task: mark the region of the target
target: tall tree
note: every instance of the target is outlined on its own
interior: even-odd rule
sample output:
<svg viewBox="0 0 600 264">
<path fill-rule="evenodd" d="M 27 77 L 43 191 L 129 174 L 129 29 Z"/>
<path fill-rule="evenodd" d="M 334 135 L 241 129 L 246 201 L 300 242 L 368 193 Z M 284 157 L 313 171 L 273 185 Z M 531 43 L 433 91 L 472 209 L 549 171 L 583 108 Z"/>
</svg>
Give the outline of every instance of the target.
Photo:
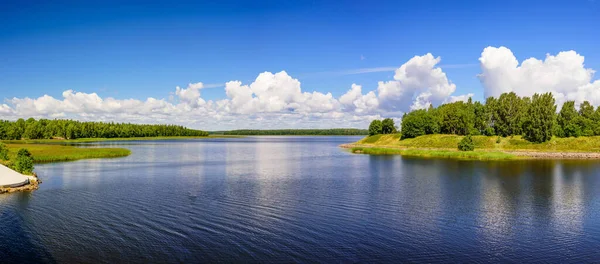
<svg viewBox="0 0 600 264">
<path fill-rule="evenodd" d="M 382 133 L 385 134 L 389 134 L 396 133 L 396 130 L 395 125 L 393 119 L 389 118 L 387 118 L 382 121 Z"/>
<path fill-rule="evenodd" d="M 510 136 L 517 135 L 521 133 L 521 127 L 523 110 L 525 107 L 525 102 L 520 98 L 513 92 L 502 94 L 498 99 L 497 106 L 495 110 L 495 130 L 497 134 L 505 137 Z"/>
<path fill-rule="evenodd" d="M 370 136 L 380 134 L 382 133 L 382 122 L 379 120 L 374 120 L 370 123 L 369 130 L 369 134 Z"/>
<path fill-rule="evenodd" d="M 535 93 L 532 98 L 531 103 L 527 110 L 527 114 L 524 120 L 523 130 L 525 139 L 531 142 L 540 143 L 550 140 L 552 136 L 556 109 L 555 100 L 551 93 L 539 94 Z"/>
<path fill-rule="evenodd" d="M 579 126 L 577 118 L 579 117 L 579 114 L 575 107 L 575 101 L 566 101 L 563 105 L 557 119 L 558 123 L 562 129 L 565 137 L 577 137 L 581 135 L 581 127 Z"/>
</svg>

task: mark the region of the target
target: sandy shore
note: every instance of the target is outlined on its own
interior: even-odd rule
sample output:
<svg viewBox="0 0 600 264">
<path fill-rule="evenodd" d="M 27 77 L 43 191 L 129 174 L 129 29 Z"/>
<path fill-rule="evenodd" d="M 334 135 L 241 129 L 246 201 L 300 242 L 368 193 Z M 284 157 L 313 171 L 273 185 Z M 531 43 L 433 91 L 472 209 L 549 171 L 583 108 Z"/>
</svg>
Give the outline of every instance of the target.
<svg viewBox="0 0 600 264">
<path fill-rule="evenodd" d="M 7 192 L 36 189 L 38 181 L 36 177 L 21 174 L 3 165 L 0 165 L 0 193 Z"/>
<path fill-rule="evenodd" d="M 492 151 L 497 151 L 510 154 L 517 156 L 533 158 L 546 159 L 600 159 L 600 152 L 545 152 L 522 150 L 515 150 L 511 151 L 501 150 L 489 150 Z M 352 148 L 356 147 L 369 148 L 377 148 L 400 149 L 407 149 L 407 148 L 388 146 L 373 145 L 365 144 L 358 144 L 351 143 L 339 145 L 344 148 Z M 430 148 L 423 148 L 423 150 L 433 150 Z M 442 150 L 448 150 L 446 149 L 439 149 Z"/>
</svg>

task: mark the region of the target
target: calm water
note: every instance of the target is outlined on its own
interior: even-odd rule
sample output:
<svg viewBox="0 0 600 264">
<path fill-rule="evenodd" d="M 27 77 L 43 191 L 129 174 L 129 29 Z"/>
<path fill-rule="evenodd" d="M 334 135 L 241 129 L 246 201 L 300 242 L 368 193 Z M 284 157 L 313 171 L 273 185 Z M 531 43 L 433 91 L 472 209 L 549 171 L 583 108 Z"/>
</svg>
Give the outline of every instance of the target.
<svg viewBox="0 0 600 264">
<path fill-rule="evenodd" d="M 133 263 L 164 262 L 401 262 L 529 262 L 600 262 L 600 162 L 578 161 L 479 162 L 467 161 L 411 159 L 394 156 L 352 155 L 338 148 L 338 144 L 355 141 L 358 137 L 257 137 L 253 138 L 201 141 L 197 140 L 105 143 L 125 145 L 134 152 L 130 157 L 38 165 L 35 169 L 45 182 L 37 192 L 0 195 L 0 262 L 47 262 L 70 263 L 78 262 Z"/>
</svg>

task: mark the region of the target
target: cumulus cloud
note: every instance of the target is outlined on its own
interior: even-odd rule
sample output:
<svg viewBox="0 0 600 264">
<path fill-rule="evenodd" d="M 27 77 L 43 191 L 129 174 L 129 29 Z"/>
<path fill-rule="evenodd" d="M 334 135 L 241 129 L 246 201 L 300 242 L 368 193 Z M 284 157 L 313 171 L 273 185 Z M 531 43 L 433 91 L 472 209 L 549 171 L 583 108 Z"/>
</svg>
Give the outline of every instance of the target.
<svg viewBox="0 0 600 264">
<path fill-rule="evenodd" d="M 393 80 L 379 83 L 376 91 L 363 92 L 361 85 L 353 84 L 346 93 L 336 99 L 332 94 L 315 91 L 303 91 L 301 82 L 284 71 L 275 73 L 265 72 L 258 74 L 255 80 L 248 84 L 235 80 L 224 83 L 225 98 L 218 100 L 204 100 L 200 91 L 209 87 L 200 82 L 188 84 L 186 88 L 176 87 L 169 100 L 150 98 L 144 100 L 128 99 L 104 98 L 95 93 L 85 93 L 68 90 L 64 91 L 61 98 L 56 98 L 46 95 L 36 98 L 14 98 L 5 100 L 6 104 L 0 105 L 1 118 L 15 119 L 20 117 L 53 118 L 69 118 L 81 120 L 93 120 L 144 123 L 174 123 L 196 128 L 207 129 L 263 128 L 306 127 L 326 128 L 337 127 L 366 127 L 372 119 L 384 117 L 400 118 L 404 111 L 427 107 L 430 103 L 437 104 L 448 101 L 464 100 L 469 97 L 452 95 L 456 88 L 454 84 L 450 82 L 441 68 L 436 66 L 441 59 L 430 54 L 415 56 L 397 69 Z"/>
<path fill-rule="evenodd" d="M 205 101 L 201 98 L 200 97 L 200 89 L 204 88 L 204 87 L 203 83 L 199 82 L 197 83 L 190 83 L 185 89 L 178 87 L 177 85 L 175 94 L 179 97 L 180 102 L 182 102 L 193 108 L 195 108 L 205 103 Z"/>
<path fill-rule="evenodd" d="M 378 83 L 378 91 L 380 107 L 389 111 L 405 111 L 424 108 L 431 104 L 437 105 L 441 103 L 453 93 L 456 89 L 456 85 L 449 81 L 446 75 L 441 68 L 435 66 L 441 61 L 441 57 L 434 57 L 431 53 L 421 56 L 416 56 L 412 58 L 395 71 L 394 80 L 385 82 L 382 81 Z"/>
<path fill-rule="evenodd" d="M 379 105 L 379 101 L 374 91 L 371 91 L 364 95 L 362 93 L 362 85 L 352 84 L 351 89 L 346 93 L 339 98 L 339 100 L 344 109 L 348 111 L 352 111 L 360 114 L 365 113 L 371 113 L 377 109 Z"/>
<path fill-rule="evenodd" d="M 584 57 L 572 50 L 560 52 L 556 55 L 547 54 L 544 60 L 533 58 L 526 59 L 520 63 L 509 48 L 503 47 L 488 47 L 483 50 L 479 59 L 482 73 L 478 76 L 484 87 L 484 97 L 498 96 L 502 93 L 513 91 L 522 96 L 530 96 L 535 93 L 552 92 L 560 105 L 567 100 L 573 100 L 580 103 L 586 99 L 595 105 L 600 105 L 600 80 L 592 81 L 595 71 L 584 66 Z"/>
</svg>

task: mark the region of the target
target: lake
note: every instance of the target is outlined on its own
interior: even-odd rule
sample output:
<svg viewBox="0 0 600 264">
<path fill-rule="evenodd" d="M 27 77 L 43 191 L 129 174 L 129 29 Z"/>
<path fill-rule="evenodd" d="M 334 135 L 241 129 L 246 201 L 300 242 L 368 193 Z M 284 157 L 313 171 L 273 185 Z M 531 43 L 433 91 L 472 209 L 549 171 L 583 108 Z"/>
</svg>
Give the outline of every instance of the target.
<svg viewBox="0 0 600 264">
<path fill-rule="evenodd" d="M 373 156 L 353 154 L 337 147 L 341 144 L 356 141 L 361 137 L 324 137 L 252 137 L 232 139 L 104 142 L 90 146 L 123 146 L 132 150 L 132 155 L 126 158 L 86 160 L 73 162 L 36 165 L 36 170 L 44 182 L 36 192 L 0 195 L 0 262 L 94 263 L 235 262 L 554 262 L 568 263 L 597 262 L 600 258 L 600 161 L 508 161 L 494 162 L 404 158 L 400 156 Z"/>
</svg>

